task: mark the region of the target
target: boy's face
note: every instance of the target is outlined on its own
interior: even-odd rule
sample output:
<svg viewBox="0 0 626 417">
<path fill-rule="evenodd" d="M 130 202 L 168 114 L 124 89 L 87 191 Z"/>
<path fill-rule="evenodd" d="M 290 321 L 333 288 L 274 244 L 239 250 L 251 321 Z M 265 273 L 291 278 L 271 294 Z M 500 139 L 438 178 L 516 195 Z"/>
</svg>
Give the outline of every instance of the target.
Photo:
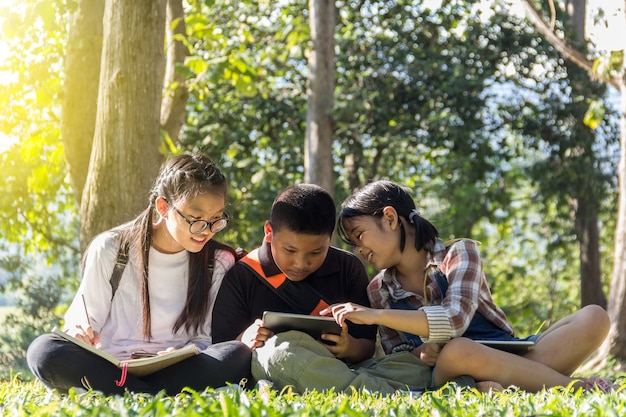
<svg viewBox="0 0 626 417">
<path fill-rule="evenodd" d="M 318 269 L 325 261 L 331 241 L 330 235 L 314 235 L 297 233 L 287 229 L 284 229 L 277 232 L 273 230 L 270 223 L 266 221 L 265 226 L 265 240 L 271 244 L 271 249 L 272 255 L 279 269 L 292 281 L 299 281 L 303 280 Z"/>
</svg>

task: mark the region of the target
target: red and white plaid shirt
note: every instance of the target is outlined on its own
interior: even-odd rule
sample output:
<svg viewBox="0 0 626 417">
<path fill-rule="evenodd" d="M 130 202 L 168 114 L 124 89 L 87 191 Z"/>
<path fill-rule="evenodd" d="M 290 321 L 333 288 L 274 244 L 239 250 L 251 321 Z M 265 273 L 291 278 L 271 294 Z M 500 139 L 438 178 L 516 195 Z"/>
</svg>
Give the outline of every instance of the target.
<svg viewBox="0 0 626 417">
<path fill-rule="evenodd" d="M 427 263 L 425 276 L 426 284 L 424 296 L 402 289 L 395 276 L 395 267 L 380 271 L 368 285 L 368 295 L 372 308 L 390 308 L 389 301 L 407 298 L 414 308 L 423 310 L 426 314 L 429 327 L 429 336 L 420 338 L 425 342 L 441 343 L 463 335 L 476 311 L 508 333 L 514 336 L 514 330 L 508 322 L 505 314 L 493 301 L 484 273 L 477 242 L 470 240 L 459 240 L 447 249 L 443 240 L 437 239 L 433 253 Z M 410 350 L 416 347 L 411 344 L 396 330 L 380 326 L 381 342 L 386 353 Z M 448 289 L 444 298 L 435 280 L 434 274 L 437 269 L 447 277 Z"/>
</svg>

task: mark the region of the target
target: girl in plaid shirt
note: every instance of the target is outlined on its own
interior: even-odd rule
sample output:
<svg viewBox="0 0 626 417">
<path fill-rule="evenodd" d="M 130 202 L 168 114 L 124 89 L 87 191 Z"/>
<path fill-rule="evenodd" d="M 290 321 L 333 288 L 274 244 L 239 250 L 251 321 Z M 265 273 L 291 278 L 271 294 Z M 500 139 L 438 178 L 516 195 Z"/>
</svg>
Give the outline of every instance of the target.
<svg viewBox="0 0 626 417">
<path fill-rule="evenodd" d="M 367 185 L 343 202 L 339 223 L 339 232 L 343 240 L 355 246 L 355 252 L 379 271 L 367 289 L 373 309 L 350 303 L 333 305 L 328 309 L 340 324 L 347 319 L 356 324 L 379 324 L 382 344 L 386 353 L 408 350 L 433 368 L 433 383 L 437 386 L 460 375 L 470 375 L 478 381 L 494 381 L 503 386 L 516 386 L 529 391 L 537 391 L 547 387 L 570 385 L 587 389 L 598 387 L 604 391 L 612 388 L 609 382 L 596 377 L 575 379 L 570 376 L 587 357 L 597 349 L 607 336 L 610 324 L 607 313 L 599 306 L 591 305 L 557 322 L 543 333 L 525 339 L 535 341 L 534 348 L 519 355 L 488 347 L 474 340 L 518 340 L 503 311 L 495 305 L 485 278 L 477 243 L 470 240 L 459 240 L 447 246 L 439 239 L 436 227 L 418 214 L 413 200 L 405 188 L 390 181 L 378 181 Z"/>
</svg>

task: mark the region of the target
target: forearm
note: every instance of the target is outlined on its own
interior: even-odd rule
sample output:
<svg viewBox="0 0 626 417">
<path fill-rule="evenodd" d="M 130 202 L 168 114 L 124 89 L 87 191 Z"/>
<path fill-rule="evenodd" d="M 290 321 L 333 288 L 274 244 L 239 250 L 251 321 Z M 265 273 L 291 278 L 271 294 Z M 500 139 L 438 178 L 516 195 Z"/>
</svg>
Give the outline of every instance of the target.
<svg viewBox="0 0 626 417">
<path fill-rule="evenodd" d="M 429 326 L 426 315 L 422 310 L 410 310 L 388 309 L 376 309 L 374 312 L 374 320 L 373 324 L 381 325 L 398 331 L 405 332 L 417 335 L 421 337 L 427 337 L 429 334 Z"/>
</svg>

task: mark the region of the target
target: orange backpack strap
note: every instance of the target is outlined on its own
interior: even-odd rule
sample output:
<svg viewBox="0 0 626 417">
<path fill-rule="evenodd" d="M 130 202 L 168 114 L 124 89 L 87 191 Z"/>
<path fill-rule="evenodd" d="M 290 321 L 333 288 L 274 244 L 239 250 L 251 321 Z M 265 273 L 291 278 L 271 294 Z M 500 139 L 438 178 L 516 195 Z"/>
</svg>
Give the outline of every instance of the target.
<svg viewBox="0 0 626 417">
<path fill-rule="evenodd" d="M 280 287 L 287 279 L 286 275 L 282 272 L 278 274 L 269 277 L 265 275 L 258 256 L 258 249 L 248 254 L 239 260 L 247 266 L 258 275 L 258 277 L 266 281 L 272 288 L 276 289 Z"/>
<path fill-rule="evenodd" d="M 283 272 L 270 276 L 266 276 L 259 259 L 258 254 L 258 248 L 241 258 L 239 262 L 242 263 L 252 271 L 258 279 L 271 289 L 284 301 L 294 309 L 297 313 L 312 315 L 319 315 L 320 311 L 330 305 L 322 298 L 320 294 L 307 283 L 302 281 L 297 283 L 291 282 Z"/>
</svg>

